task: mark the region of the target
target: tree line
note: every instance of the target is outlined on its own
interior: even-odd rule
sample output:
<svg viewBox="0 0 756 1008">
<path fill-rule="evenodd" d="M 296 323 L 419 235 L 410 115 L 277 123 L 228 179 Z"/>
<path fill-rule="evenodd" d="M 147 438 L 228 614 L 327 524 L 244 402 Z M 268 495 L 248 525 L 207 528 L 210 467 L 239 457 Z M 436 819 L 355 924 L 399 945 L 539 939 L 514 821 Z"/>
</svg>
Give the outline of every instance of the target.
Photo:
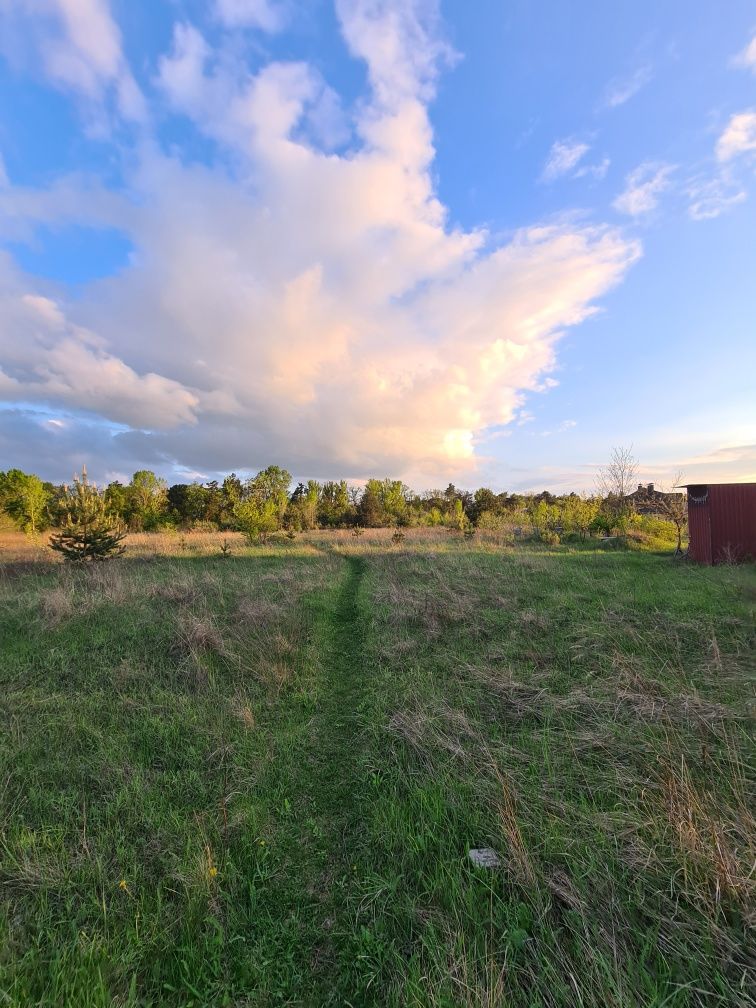
<svg viewBox="0 0 756 1008">
<path fill-rule="evenodd" d="M 621 529 L 631 511 L 622 494 L 610 491 L 604 496 L 554 495 L 547 491 L 533 495 L 492 491 L 485 487 L 469 492 L 449 484 L 445 490 L 430 490 L 417 494 L 398 479 L 370 479 L 361 487 L 350 486 L 346 481 L 308 481 L 294 485 L 289 471 L 273 465 L 244 480 L 233 472 L 221 481 L 168 484 L 150 470 L 138 470 L 127 484 L 115 481 L 98 490 L 104 511 L 121 527 L 130 531 L 156 531 L 172 529 L 237 530 L 259 540 L 279 531 L 293 533 L 321 528 L 356 528 L 444 526 L 466 533 L 478 529 L 498 531 L 521 523 L 546 542 L 567 534 L 583 538 L 595 532 L 607 534 Z M 32 535 L 64 525 L 70 501 L 69 486 L 52 484 L 16 468 L 0 473 L 0 511 L 18 528 Z"/>
</svg>

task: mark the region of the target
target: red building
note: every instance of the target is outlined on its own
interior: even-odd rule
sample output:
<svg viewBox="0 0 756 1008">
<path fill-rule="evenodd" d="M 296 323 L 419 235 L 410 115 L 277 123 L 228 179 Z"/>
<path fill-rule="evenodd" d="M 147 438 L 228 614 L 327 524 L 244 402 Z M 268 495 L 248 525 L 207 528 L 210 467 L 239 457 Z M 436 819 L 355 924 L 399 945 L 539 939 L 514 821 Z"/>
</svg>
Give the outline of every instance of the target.
<svg viewBox="0 0 756 1008">
<path fill-rule="evenodd" d="M 686 485 L 687 495 L 689 530 L 689 556 L 696 562 L 710 564 L 725 561 L 756 559 L 756 483 L 720 484 Z"/>
</svg>

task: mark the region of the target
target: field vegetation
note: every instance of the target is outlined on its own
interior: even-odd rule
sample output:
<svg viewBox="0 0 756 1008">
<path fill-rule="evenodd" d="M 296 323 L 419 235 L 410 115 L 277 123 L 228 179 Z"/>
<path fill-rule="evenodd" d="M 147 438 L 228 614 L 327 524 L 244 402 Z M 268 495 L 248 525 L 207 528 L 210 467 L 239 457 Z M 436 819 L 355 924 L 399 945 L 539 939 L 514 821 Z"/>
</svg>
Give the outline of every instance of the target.
<svg viewBox="0 0 756 1008">
<path fill-rule="evenodd" d="M 663 548 L 671 543 L 681 549 L 686 517 L 685 495 L 675 493 L 633 494 L 637 465 L 629 449 L 615 449 L 610 464 L 599 472 L 600 490 L 596 495 L 494 492 L 484 486 L 472 492 L 453 486 L 416 493 L 398 479 L 368 479 L 363 487 L 349 486 L 346 481 L 309 482 L 295 484 L 289 471 L 273 465 L 242 481 L 234 472 L 220 482 L 169 485 L 150 470 L 136 471 L 128 485 L 115 481 L 100 489 L 88 482 L 86 473 L 74 478 L 73 488 L 42 481 L 38 476 L 15 469 L 0 473 L 0 520 L 36 539 L 51 529 L 64 530 L 72 524 L 71 508 L 88 498 L 90 511 L 85 523 L 108 516 L 114 531 L 149 532 L 240 532 L 253 544 L 283 531 L 289 536 L 320 529 L 393 528 L 439 528 L 472 534 L 478 529 L 512 537 L 528 535 L 550 545 L 593 537 L 621 536 L 629 544 Z"/>
<path fill-rule="evenodd" d="M 239 531 L 130 534 L 124 558 L 86 566 L 62 564 L 40 540 L 6 532 L 0 553 L 0 995 L 3 1004 L 103 1008 L 302 1005 L 680 1008 L 753 1005 L 754 831 L 751 728 L 754 567 L 699 568 L 661 553 L 578 536 L 568 545 L 514 537 L 513 530 L 384 529 L 312 531 L 255 545 Z M 467 854 L 484 846 L 497 852 L 498 867 L 476 868 Z"/>
</svg>

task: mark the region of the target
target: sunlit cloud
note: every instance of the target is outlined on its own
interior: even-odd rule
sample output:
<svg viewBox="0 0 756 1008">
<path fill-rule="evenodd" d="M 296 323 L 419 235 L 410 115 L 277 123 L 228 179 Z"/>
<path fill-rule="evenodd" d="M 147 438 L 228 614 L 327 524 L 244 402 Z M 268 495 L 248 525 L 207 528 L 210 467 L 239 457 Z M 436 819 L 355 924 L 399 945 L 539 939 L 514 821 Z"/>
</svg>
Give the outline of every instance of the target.
<svg viewBox="0 0 756 1008">
<path fill-rule="evenodd" d="M 745 69 L 749 69 L 756 74 L 756 36 L 755 34 L 746 45 L 744 49 L 737 54 L 732 61 L 734 66 Z"/>
<path fill-rule="evenodd" d="M 70 177 L 40 191 L 8 187 L 0 209 L 21 236 L 41 224 L 89 223 L 122 231 L 135 251 L 118 274 L 84 287 L 73 300 L 21 272 L 8 258 L 0 259 L 2 396 L 13 403 L 55 406 L 118 425 L 106 436 L 80 420 L 93 452 L 112 454 L 110 466 L 127 467 L 128 461 L 195 472 L 253 468 L 276 460 L 303 474 L 411 474 L 418 480 L 474 472 L 481 432 L 520 419 L 524 393 L 549 387 L 561 336 L 598 310 L 598 303 L 640 255 L 640 246 L 617 230 L 569 217 L 523 227 L 502 243 L 481 229 L 453 227 L 434 186 L 434 139 L 428 111 L 439 72 L 456 58 L 443 36 L 435 3 L 360 0 L 336 5 L 345 43 L 367 69 L 369 93 L 349 109 L 316 68 L 303 61 L 273 60 L 251 69 L 225 52 L 227 33 L 214 40 L 188 21 L 176 24 L 169 50 L 157 61 L 153 77 L 164 105 L 217 145 L 216 160 L 204 166 L 141 137 L 132 144 L 123 195 L 97 190 L 84 178 Z M 250 24 L 274 4 L 218 4 L 216 12 L 228 24 Z M 589 147 L 577 143 L 553 153 L 555 174 L 575 168 Z M 99 87 L 108 95 L 126 69 L 118 48 Z M 79 51 L 69 35 L 61 33 L 57 43 Z"/>
<path fill-rule="evenodd" d="M 756 110 L 748 110 L 731 116 L 716 145 L 716 157 L 721 162 L 727 162 L 739 156 L 756 151 Z"/>
</svg>

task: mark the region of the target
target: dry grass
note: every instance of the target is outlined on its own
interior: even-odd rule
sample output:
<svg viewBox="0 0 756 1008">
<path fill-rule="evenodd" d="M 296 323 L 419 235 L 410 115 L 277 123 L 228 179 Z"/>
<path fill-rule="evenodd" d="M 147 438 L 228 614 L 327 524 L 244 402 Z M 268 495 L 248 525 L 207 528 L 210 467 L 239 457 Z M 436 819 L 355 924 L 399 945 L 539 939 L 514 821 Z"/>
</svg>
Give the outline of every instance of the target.
<svg viewBox="0 0 756 1008">
<path fill-rule="evenodd" d="M 40 610 L 42 618 L 46 625 L 50 627 L 55 627 L 71 617 L 76 610 L 76 604 L 73 586 L 69 583 L 55 585 L 42 593 L 40 597 Z"/>
<path fill-rule="evenodd" d="M 739 774 L 733 774 L 730 779 L 737 787 L 734 805 L 730 805 L 721 793 L 716 794 L 694 781 L 683 755 L 675 763 L 662 761 L 658 773 L 657 784 L 673 843 L 679 854 L 682 884 L 689 898 L 703 905 L 713 916 L 724 898 L 732 898 L 747 907 L 756 907 L 756 879 L 753 874 L 756 864 L 756 820 L 740 789 Z"/>
</svg>

